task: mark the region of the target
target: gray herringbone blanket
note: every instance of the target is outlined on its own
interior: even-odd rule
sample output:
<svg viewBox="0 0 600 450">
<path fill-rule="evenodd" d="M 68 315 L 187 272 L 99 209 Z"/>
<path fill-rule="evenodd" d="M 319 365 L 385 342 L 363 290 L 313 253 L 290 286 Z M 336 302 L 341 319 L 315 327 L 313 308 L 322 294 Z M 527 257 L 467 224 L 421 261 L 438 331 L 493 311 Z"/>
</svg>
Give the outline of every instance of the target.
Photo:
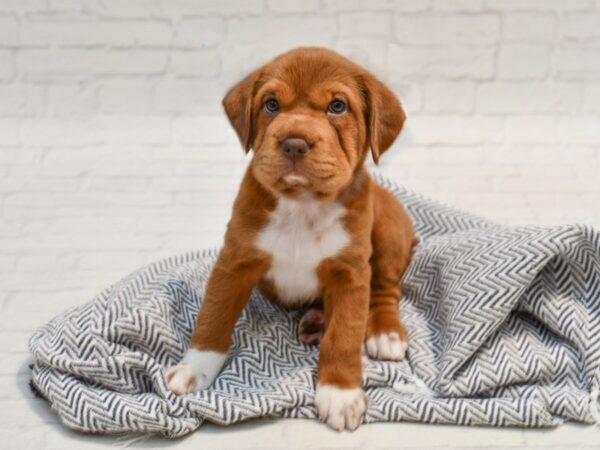
<svg viewBox="0 0 600 450">
<path fill-rule="evenodd" d="M 600 421 L 598 391 L 600 384 L 600 234 L 585 226 L 527 227 L 501 226 L 432 202 L 380 179 L 404 203 L 412 217 L 421 242 L 415 249 L 413 260 L 404 279 L 403 320 L 409 329 L 410 345 L 407 360 L 399 363 L 364 360 L 364 385 L 370 401 L 364 422 L 403 421 L 480 425 L 555 426 L 566 419 L 589 423 Z M 205 420 L 224 425 L 260 416 L 316 418 L 313 400 L 319 349 L 301 344 L 297 330 L 301 312 L 284 312 L 254 292 L 236 327 L 230 358 L 212 388 L 179 398 L 167 390 L 163 372 L 183 357 L 216 252 L 204 251 L 159 261 L 126 277 L 88 303 L 65 312 L 35 332 L 29 343 L 35 359 L 31 383 L 50 403 L 65 424 L 74 429 L 97 432 L 158 432 L 174 438 L 194 431 Z"/>
</svg>

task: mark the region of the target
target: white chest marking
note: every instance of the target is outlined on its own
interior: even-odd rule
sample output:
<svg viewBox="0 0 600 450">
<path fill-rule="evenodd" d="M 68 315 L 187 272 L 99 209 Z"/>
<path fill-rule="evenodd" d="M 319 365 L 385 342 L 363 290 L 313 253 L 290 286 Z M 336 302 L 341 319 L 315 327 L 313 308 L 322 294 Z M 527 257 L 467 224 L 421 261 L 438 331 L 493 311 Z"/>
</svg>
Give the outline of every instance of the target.
<svg viewBox="0 0 600 450">
<path fill-rule="evenodd" d="M 258 235 L 257 246 L 272 255 L 272 266 L 265 276 L 275 284 L 279 299 L 290 306 L 299 304 L 314 299 L 320 294 L 316 268 L 323 259 L 334 256 L 348 244 L 349 238 L 340 221 L 346 210 L 343 206 L 337 203 L 325 203 L 312 200 L 291 200 L 280 198 L 276 208 L 272 213 L 268 224 Z"/>
</svg>

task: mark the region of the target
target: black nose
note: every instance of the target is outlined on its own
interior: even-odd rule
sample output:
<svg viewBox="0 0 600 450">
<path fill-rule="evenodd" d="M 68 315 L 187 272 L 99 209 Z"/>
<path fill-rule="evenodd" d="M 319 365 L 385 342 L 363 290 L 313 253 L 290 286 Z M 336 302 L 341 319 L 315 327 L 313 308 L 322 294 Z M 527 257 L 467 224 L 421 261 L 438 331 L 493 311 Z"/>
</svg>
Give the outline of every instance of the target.
<svg viewBox="0 0 600 450">
<path fill-rule="evenodd" d="M 309 149 L 308 143 L 304 139 L 300 138 L 287 138 L 280 143 L 280 149 L 284 156 L 291 160 L 291 161 L 295 162 L 301 159 L 308 153 Z"/>
</svg>

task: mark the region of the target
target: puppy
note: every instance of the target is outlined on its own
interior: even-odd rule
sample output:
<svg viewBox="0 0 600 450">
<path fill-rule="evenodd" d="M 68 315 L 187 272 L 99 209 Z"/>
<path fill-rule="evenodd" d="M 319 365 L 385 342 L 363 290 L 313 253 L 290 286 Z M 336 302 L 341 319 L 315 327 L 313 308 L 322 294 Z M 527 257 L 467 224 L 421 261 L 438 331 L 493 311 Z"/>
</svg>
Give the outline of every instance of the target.
<svg viewBox="0 0 600 450">
<path fill-rule="evenodd" d="M 407 334 L 399 318 L 400 281 L 409 263 L 415 237 L 409 217 L 394 197 L 371 179 L 364 164 L 370 150 L 375 162 L 390 147 L 402 128 L 406 115 L 394 94 L 372 75 L 335 52 L 320 48 L 298 48 L 282 55 L 252 73 L 232 88 L 223 99 L 223 106 L 246 151 L 253 149 L 254 154 L 242 182 L 227 229 L 224 245 L 211 274 L 188 349 L 182 362 L 165 373 L 168 386 L 177 395 L 208 387 L 220 372 L 231 343 L 232 330 L 255 285 L 270 299 L 287 307 L 323 305 L 308 311 L 301 323 L 301 337 L 307 342 L 321 341 L 315 405 L 321 419 L 336 430 L 355 429 L 360 424 L 368 403 L 361 387 L 361 357 L 364 341 L 370 358 L 398 361 L 403 358 L 407 349 Z"/>
</svg>

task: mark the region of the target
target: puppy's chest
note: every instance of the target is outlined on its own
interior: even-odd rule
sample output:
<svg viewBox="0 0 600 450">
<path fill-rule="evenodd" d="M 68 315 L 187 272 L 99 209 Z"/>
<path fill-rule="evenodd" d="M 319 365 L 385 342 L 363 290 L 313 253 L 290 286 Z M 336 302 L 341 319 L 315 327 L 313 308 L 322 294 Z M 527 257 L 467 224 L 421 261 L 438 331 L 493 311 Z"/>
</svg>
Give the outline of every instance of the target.
<svg viewBox="0 0 600 450">
<path fill-rule="evenodd" d="M 342 205 L 335 203 L 324 203 L 313 201 L 297 201 L 280 199 L 276 208 L 271 214 L 268 225 L 258 234 L 257 246 L 272 255 L 272 265 L 265 277 L 273 283 L 280 301 L 289 306 L 299 305 L 319 297 L 321 289 L 316 271 L 320 262 L 339 253 L 350 241 L 341 221 L 346 209 Z"/>
</svg>

